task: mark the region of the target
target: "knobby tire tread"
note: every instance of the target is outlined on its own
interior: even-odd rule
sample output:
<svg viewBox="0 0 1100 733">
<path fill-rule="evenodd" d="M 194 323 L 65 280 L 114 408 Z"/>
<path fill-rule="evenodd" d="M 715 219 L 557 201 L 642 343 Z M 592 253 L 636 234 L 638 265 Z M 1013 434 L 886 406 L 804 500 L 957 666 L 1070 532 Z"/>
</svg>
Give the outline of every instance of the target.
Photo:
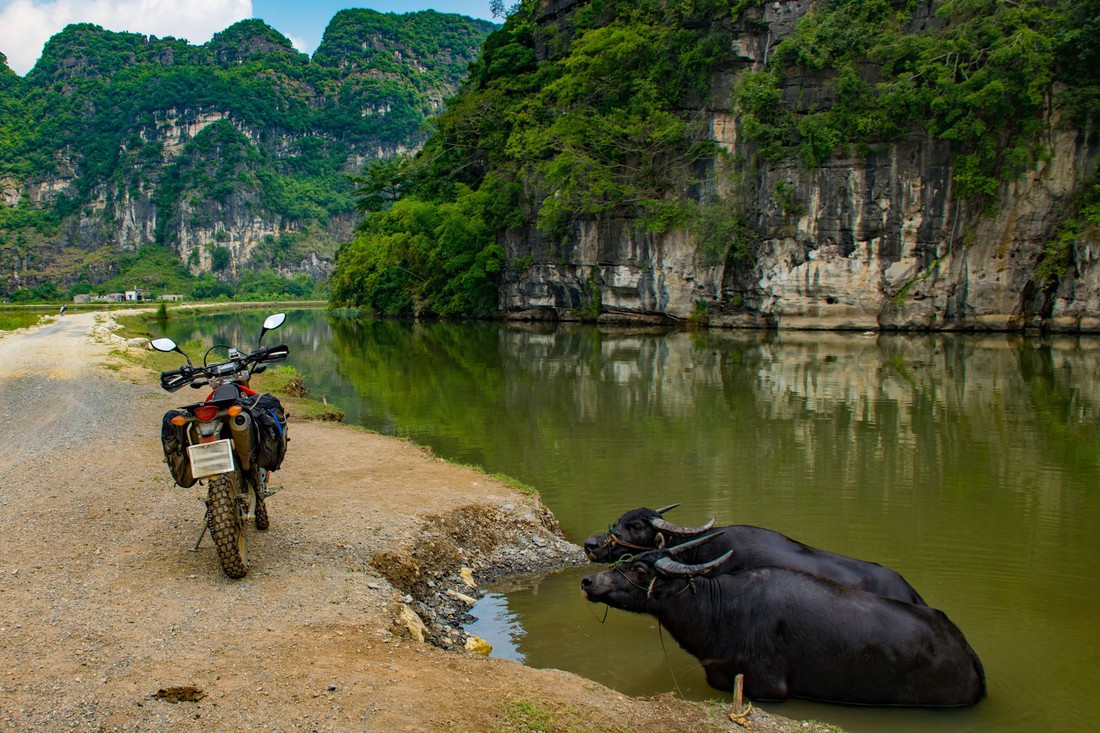
<svg viewBox="0 0 1100 733">
<path fill-rule="evenodd" d="M 255 525 L 257 529 L 263 531 L 268 529 L 270 525 L 269 517 L 265 501 L 265 487 L 260 486 L 252 488 L 256 496 L 256 501 L 254 517 Z"/>
<path fill-rule="evenodd" d="M 242 578 L 248 573 L 248 564 L 244 530 L 237 504 L 238 486 L 241 478 L 234 472 L 214 476 L 209 479 L 208 507 L 210 512 L 209 523 L 209 530 L 224 573 L 231 578 Z"/>
</svg>

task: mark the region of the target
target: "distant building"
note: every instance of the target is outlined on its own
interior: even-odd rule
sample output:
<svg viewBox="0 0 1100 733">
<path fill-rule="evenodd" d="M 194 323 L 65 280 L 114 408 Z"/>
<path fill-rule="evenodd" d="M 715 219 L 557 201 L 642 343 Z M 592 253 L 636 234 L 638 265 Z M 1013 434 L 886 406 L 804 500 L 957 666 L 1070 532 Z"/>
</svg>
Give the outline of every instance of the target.
<svg viewBox="0 0 1100 733">
<path fill-rule="evenodd" d="M 157 300 L 168 301 L 182 301 L 184 298 L 184 296 L 180 294 L 162 294 L 157 296 Z"/>
<path fill-rule="evenodd" d="M 76 304 L 87 304 L 92 302 L 92 296 L 88 294 L 78 294 L 73 297 L 73 302 Z"/>
<path fill-rule="evenodd" d="M 151 293 L 147 290 L 129 290 L 124 292 L 124 298 L 126 302 L 136 302 L 151 300 Z"/>
</svg>

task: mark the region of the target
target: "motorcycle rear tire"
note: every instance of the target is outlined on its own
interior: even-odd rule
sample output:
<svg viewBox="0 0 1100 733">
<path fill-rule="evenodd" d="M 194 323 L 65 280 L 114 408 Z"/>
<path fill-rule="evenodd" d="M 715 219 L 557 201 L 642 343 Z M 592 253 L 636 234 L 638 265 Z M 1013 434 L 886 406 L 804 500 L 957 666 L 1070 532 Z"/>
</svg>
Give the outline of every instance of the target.
<svg viewBox="0 0 1100 733">
<path fill-rule="evenodd" d="M 253 488 L 256 498 L 254 517 L 255 525 L 257 529 L 263 531 L 268 529 L 270 525 L 269 517 L 265 502 L 266 496 L 266 487 L 261 486 Z"/>
<path fill-rule="evenodd" d="M 254 496 L 254 522 L 257 529 L 263 531 L 269 528 L 270 522 L 266 504 L 266 493 L 267 474 L 265 470 L 257 466 L 254 466 L 248 474 L 248 486 L 247 490 L 252 492 Z"/>
<path fill-rule="evenodd" d="M 248 556 L 244 528 L 238 500 L 241 478 L 236 471 L 212 476 L 209 480 L 208 496 L 209 518 L 209 530 L 224 573 L 231 578 L 242 578 L 248 573 Z"/>
</svg>

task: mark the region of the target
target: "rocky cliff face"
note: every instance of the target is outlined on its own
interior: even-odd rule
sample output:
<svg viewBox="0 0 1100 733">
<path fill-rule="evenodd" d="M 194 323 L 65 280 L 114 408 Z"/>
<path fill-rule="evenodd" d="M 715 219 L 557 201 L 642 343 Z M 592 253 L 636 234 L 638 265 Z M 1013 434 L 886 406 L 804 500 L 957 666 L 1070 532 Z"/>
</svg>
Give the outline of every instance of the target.
<svg viewBox="0 0 1100 733">
<path fill-rule="evenodd" d="M 979 207 L 953 196 L 953 169 L 948 144 L 930 139 L 911 140 L 862 157 L 835 157 L 810 170 L 798 163 L 761 163 L 739 129 L 738 110 L 720 102 L 731 99 L 727 89 L 717 89 L 709 108 L 698 111 L 709 119 L 711 138 L 729 154 L 730 169 L 715 163 L 715 181 L 737 181 L 746 210 L 754 260 L 750 266 L 730 260 L 712 267 L 703 263 L 696 236 L 686 230 L 647 235 L 630 220 L 593 220 L 577 223 L 564 243 L 550 241 L 533 229 L 511 232 L 504 241 L 510 261 L 523 264 L 509 272 L 501 292 L 501 309 L 513 317 L 564 317 L 594 300 L 601 305 L 604 319 L 627 317 L 683 319 L 704 315 L 712 326 L 823 329 L 1014 329 L 1037 326 L 1063 331 L 1100 331 L 1100 235 L 1085 236 L 1076 241 L 1074 266 L 1052 293 L 1039 293 L 1031 281 L 1043 247 L 1054 234 L 1075 191 L 1096 172 L 1100 143 L 1094 134 L 1060 125 L 1053 112 L 1047 120 L 1049 158 L 1035 170 L 1001 186 L 991 206 Z M 716 83 L 728 85 L 737 71 L 763 68 L 777 43 L 811 7 L 809 1 L 772 2 L 752 10 L 734 29 L 729 42 L 738 50 L 740 65 Z M 788 100 L 813 100 L 827 92 L 810 77 L 790 77 L 783 95 Z M 586 3 L 558 0 L 547 5 L 542 24 L 568 23 L 569 12 Z M 936 22 L 927 14 L 913 23 Z"/>
<path fill-rule="evenodd" d="M 793 328 L 1008 329 L 1043 325 L 1057 330 L 1100 329 L 1095 287 L 1086 285 L 1098 277 L 1088 256 L 1077 258 L 1081 268 L 1064 281 L 1053 300 L 1029 295 L 1029 285 L 1044 244 L 1052 237 L 1072 193 L 1095 169 L 1097 151 L 1078 130 L 1059 130 L 1051 121 L 1053 158 L 1030 175 L 1003 185 L 991 210 L 975 209 L 952 196 L 952 170 L 946 145 L 929 140 L 893 146 L 887 154 L 857 159 L 836 159 L 811 172 L 788 166 L 759 169 L 754 228 L 760 235 L 757 261 L 750 274 L 722 273 L 720 303 L 727 304 L 740 295 L 745 309 L 780 326 Z M 793 187 L 795 216 L 780 211 L 773 194 L 785 182 Z M 738 325 L 747 319 L 729 306 L 716 309 L 716 323 Z"/>
<path fill-rule="evenodd" d="M 105 184 L 95 204 L 81 215 L 79 227 L 83 234 L 77 238 L 91 245 L 106 240 L 121 250 L 134 249 L 156 242 L 159 229 L 163 240 L 173 243 L 181 261 L 188 263 L 194 271 L 212 271 L 214 247 L 225 247 L 229 254 L 225 275 L 234 280 L 245 267 L 271 265 L 283 275 L 305 271 L 320 280 L 329 276 L 332 255 L 339 243 L 351 238 L 355 220 L 354 212 L 333 213 L 322 220 L 294 218 L 276 213 L 264 204 L 261 186 L 237 185 L 223 194 L 214 196 L 199 186 L 188 187 L 171 205 L 171 218 L 167 223 L 159 220 L 155 186 L 137 190 Z M 218 110 L 172 109 L 140 132 L 146 144 L 162 150 L 162 168 L 180 164 L 209 168 L 209 178 L 216 179 L 218 172 L 209 160 L 187 160 L 186 146 L 204 130 L 217 123 L 230 125 L 248 141 L 248 145 L 265 150 L 270 159 L 287 166 L 300 154 L 303 141 L 311 136 L 280 134 L 244 125 Z M 309 246 L 275 263 L 264 261 L 263 246 L 287 236 L 309 238 Z M 406 146 L 396 141 L 380 148 L 379 155 L 392 155 L 406 152 Z M 344 169 L 352 176 L 358 169 L 350 159 Z M 247 180 L 257 172 L 245 167 L 240 178 Z"/>
<path fill-rule="evenodd" d="M 230 255 L 223 274 L 235 279 L 245 267 L 269 265 L 257 248 L 286 236 L 309 236 L 309 246 L 293 258 L 280 260 L 273 269 L 285 275 L 306 271 L 317 279 L 325 279 L 331 271 L 331 257 L 339 243 L 351 238 L 356 216 L 350 211 L 328 216 L 324 220 L 292 218 L 272 212 L 264 203 L 260 186 L 236 185 L 223 195 L 211 196 L 209 188 L 199 185 L 182 188 L 178 197 L 166 206 L 156 198 L 167 172 L 178 166 L 205 165 L 184 156 L 185 146 L 215 122 L 231 125 L 253 144 L 267 148 L 273 158 L 292 159 L 298 152 L 302 136 L 276 135 L 240 124 L 223 111 L 196 108 L 167 110 L 137 133 L 145 144 L 159 151 L 158 161 L 142 160 L 145 184 L 137 186 L 115 180 L 100 182 L 88 196 L 80 193 L 76 161 L 64 160 L 53 176 L 28 180 L 22 187 L 10 182 L 1 195 L 13 207 L 23 198 L 36 204 L 51 206 L 61 197 L 85 198 L 86 204 L 70 219 L 52 246 L 63 253 L 66 248 L 88 252 L 105 249 L 117 253 L 132 252 L 161 241 L 170 243 L 182 262 L 187 263 L 193 272 L 212 271 L 214 247 L 225 247 Z M 405 146 L 396 142 L 379 151 L 390 155 L 407 151 Z M 257 171 L 244 168 L 240 172 L 243 180 Z M 109 261 L 100 275 L 111 274 Z M 348 175 L 357 170 L 348 162 Z"/>
<path fill-rule="evenodd" d="M 222 280 L 236 280 L 244 270 L 272 270 L 284 276 L 305 272 L 320 280 L 328 276 L 337 245 L 351 239 L 356 219 L 351 178 L 372 161 L 417 149 L 427 135 L 423 123 L 457 87 L 493 24 L 429 11 L 398 16 L 365 10 L 346 10 L 334 17 L 313 59 L 294 50 L 289 40 L 257 19 L 238 22 L 199 47 L 183 41 L 108 31 L 90 24 L 72 25 L 49 41 L 36 68 L 21 80 L 0 62 L 0 226 L 0 296 L 47 281 L 64 287 L 80 279 L 96 285 L 118 274 L 118 261 L 148 245 L 168 247 L 193 274 L 213 272 Z"/>
</svg>

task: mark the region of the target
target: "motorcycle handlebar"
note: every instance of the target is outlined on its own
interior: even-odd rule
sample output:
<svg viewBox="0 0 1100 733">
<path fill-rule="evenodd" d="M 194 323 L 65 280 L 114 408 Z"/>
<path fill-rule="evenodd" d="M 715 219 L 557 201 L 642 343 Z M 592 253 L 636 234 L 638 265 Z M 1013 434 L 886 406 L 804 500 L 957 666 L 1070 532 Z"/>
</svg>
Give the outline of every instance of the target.
<svg viewBox="0 0 1100 733">
<path fill-rule="evenodd" d="M 182 370 L 177 370 L 168 372 L 162 372 L 160 378 L 162 388 L 169 392 L 174 392 L 186 384 L 191 380 L 183 375 Z"/>
<path fill-rule="evenodd" d="M 264 362 L 284 360 L 289 355 L 289 347 L 285 344 L 269 347 L 262 347 L 248 356 L 249 360 Z"/>
<path fill-rule="evenodd" d="M 201 366 L 184 366 L 177 370 L 161 372 L 161 385 L 166 391 L 173 392 L 200 377 L 212 378 L 229 375 L 247 368 L 249 364 L 273 361 L 281 361 L 286 359 L 289 353 L 289 347 L 285 344 L 272 347 L 262 347 L 241 359 L 234 359 L 224 362 Z"/>
</svg>

